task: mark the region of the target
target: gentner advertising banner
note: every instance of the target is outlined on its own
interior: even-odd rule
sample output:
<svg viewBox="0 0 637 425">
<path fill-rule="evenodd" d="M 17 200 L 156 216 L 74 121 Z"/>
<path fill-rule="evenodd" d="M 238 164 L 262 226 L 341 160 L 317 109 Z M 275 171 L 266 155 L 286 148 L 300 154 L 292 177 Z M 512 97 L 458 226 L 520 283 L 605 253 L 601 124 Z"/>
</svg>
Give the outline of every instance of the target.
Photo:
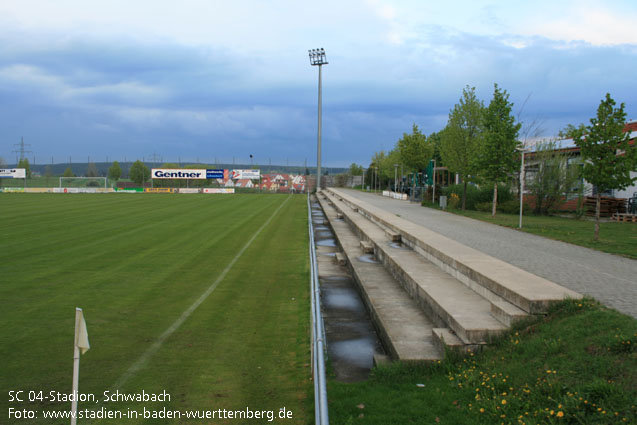
<svg viewBox="0 0 637 425">
<path fill-rule="evenodd" d="M 260 171 L 259 169 L 255 169 L 247 170 L 235 169 L 237 170 L 232 170 L 232 174 L 231 178 L 234 179 L 259 179 L 260 177 Z"/>
<path fill-rule="evenodd" d="M 157 169 L 153 168 L 151 172 L 151 178 L 154 179 L 207 179 L 207 173 L 205 169 Z"/>
<path fill-rule="evenodd" d="M 0 178 L 26 178 L 26 169 L 24 168 L 17 168 L 13 169 L 0 169 Z"/>
</svg>

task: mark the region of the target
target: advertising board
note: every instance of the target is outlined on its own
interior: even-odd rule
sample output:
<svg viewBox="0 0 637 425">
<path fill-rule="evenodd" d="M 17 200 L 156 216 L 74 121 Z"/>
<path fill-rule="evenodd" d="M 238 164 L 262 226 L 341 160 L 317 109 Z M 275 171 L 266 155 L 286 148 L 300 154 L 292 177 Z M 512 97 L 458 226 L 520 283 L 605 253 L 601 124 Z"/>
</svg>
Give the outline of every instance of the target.
<svg viewBox="0 0 637 425">
<path fill-rule="evenodd" d="M 205 169 L 159 169 L 153 168 L 151 172 L 151 178 L 154 179 L 207 179 L 207 174 Z"/>
<path fill-rule="evenodd" d="M 115 191 L 119 193 L 139 193 L 144 191 L 144 189 L 142 188 L 116 188 Z"/>
<path fill-rule="evenodd" d="M 197 188 L 179 188 L 178 190 L 179 192 L 177 193 L 184 193 L 189 194 L 200 193 L 200 190 Z"/>
<path fill-rule="evenodd" d="M 206 169 L 207 179 L 227 179 L 228 177 L 228 170 L 222 169 Z"/>
<path fill-rule="evenodd" d="M 41 188 L 24 188 L 25 193 L 52 193 L 54 192 L 54 188 L 43 188 L 39 187 Z"/>
<path fill-rule="evenodd" d="M 12 169 L 0 169 L 0 178 L 26 178 L 26 169 L 24 168 L 16 168 Z"/>
<path fill-rule="evenodd" d="M 145 187 L 144 192 L 151 193 L 172 193 L 174 190 L 171 188 L 146 188 Z"/>
<path fill-rule="evenodd" d="M 260 170 L 258 169 L 253 169 L 247 170 L 237 169 L 232 171 L 231 179 L 259 179 L 260 177 Z"/>
<path fill-rule="evenodd" d="M 235 192 L 234 188 L 204 188 L 202 193 L 215 194 L 231 194 L 235 193 Z"/>
</svg>

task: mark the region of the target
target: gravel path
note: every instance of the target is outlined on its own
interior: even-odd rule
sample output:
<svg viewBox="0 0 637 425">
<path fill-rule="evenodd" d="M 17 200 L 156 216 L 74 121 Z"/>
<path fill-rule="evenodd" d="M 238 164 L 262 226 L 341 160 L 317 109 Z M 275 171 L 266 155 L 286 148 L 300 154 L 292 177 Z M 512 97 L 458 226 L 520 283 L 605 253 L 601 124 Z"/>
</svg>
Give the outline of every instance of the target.
<svg viewBox="0 0 637 425">
<path fill-rule="evenodd" d="M 405 201 L 400 201 L 374 194 L 348 190 L 347 193 L 368 203 L 399 215 L 404 218 L 466 245 L 583 294 L 590 296 L 623 313 L 637 318 L 637 261 L 553 240 L 492 224 L 424 207 Z"/>
</svg>

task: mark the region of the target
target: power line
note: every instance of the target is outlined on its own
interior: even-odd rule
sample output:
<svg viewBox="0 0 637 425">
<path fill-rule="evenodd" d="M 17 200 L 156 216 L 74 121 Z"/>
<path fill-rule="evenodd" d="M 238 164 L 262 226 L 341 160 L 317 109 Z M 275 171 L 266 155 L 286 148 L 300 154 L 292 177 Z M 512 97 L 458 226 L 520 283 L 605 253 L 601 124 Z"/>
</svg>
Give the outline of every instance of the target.
<svg viewBox="0 0 637 425">
<path fill-rule="evenodd" d="M 20 160 L 16 159 L 16 164 L 20 161 L 24 160 L 26 156 L 24 155 L 30 153 L 34 153 L 31 150 L 24 148 L 32 146 L 29 144 L 25 144 L 22 136 L 21 138 L 21 142 L 12 146 L 18 147 L 11 152 L 18 153 L 19 153 L 19 159 Z"/>
</svg>

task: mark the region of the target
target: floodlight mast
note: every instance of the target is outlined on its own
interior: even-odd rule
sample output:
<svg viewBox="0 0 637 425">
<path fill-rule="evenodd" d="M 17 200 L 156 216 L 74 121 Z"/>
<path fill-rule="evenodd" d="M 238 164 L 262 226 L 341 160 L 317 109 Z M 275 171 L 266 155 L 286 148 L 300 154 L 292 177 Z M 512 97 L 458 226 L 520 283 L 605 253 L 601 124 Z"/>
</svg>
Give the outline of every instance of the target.
<svg viewBox="0 0 637 425">
<path fill-rule="evenodd" d="M 312 49 L 308 51 L 310 60 L 312 66 L 318 66 L 319 71 L 318 78 L 318 123 L 317 146 L 317 186 L 316 190 L 320 192 L 321 186 L 321 141 L 322 119 L 322 66 L 327 64 L 325 49 L 321 48 L 319 49 Z"/>
</svg>

